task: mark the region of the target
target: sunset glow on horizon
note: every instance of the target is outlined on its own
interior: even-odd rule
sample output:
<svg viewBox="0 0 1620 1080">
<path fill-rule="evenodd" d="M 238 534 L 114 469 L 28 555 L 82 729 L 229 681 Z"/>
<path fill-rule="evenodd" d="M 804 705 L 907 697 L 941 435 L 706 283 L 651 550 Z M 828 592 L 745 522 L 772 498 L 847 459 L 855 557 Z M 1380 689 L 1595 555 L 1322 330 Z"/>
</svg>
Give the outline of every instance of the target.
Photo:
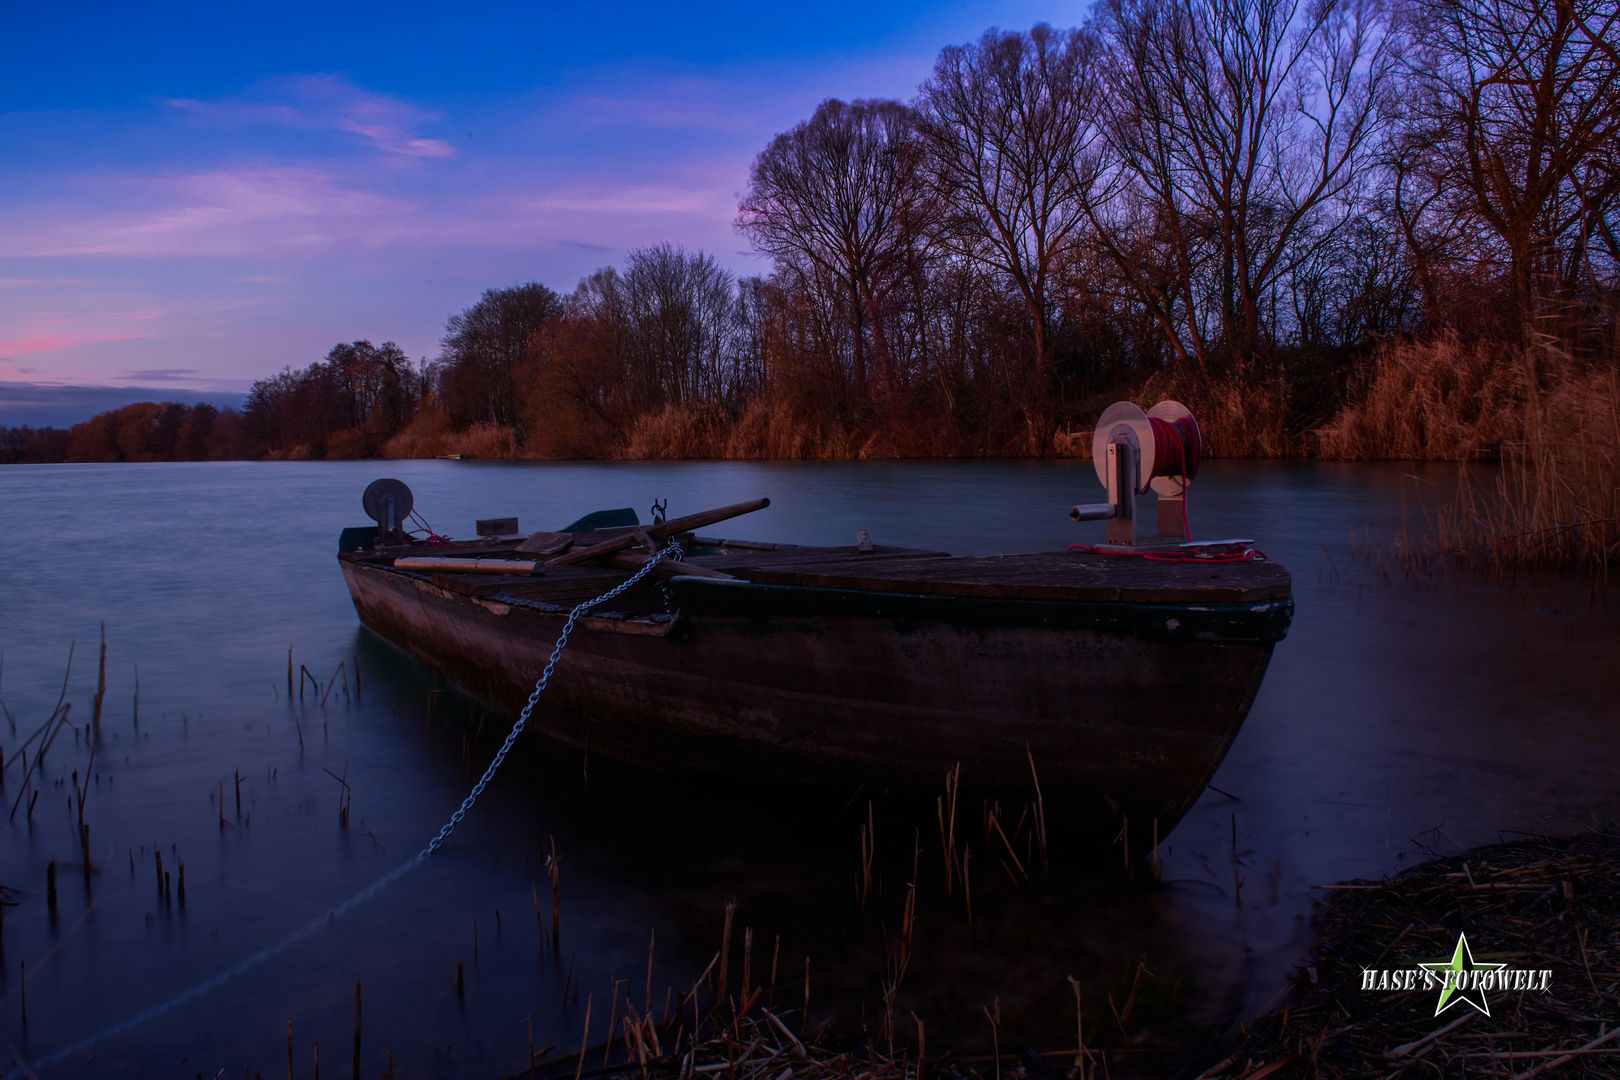
<svg viewBox="0 0 1620 1080">
<path fill-rule="evenodd" d="M 257 378 L 318 359 L 338 340 L 396 341 L 411 358 L 435 356 L 445 319 L 488 289 L 535 279 L 565 294 L 585 275 L 638 247 L 667 241 L 711 252 L 739 275 L 769 270 L 732 227 L 753 156 L 827 98 L 911 97 L 943 46 L 975 38 L 988 27 L 1080 22 L 1083 7 L 977 4 L 818 5 L 763 10 L 732 5 L 687 12 L 646 4 L 622 13 L 516 5 L 453 14 L 425 7 L 136 10 L 111 4 L 94 13 L 8 7 L 12 49 L 0 78 L 0 128 L 9 150 L 0 172 L 0 423 L 47 423 L 70 419 L 38 408 L 50 388 L 111 387 L 107 393 L 235 396 Z"/>
</svg>

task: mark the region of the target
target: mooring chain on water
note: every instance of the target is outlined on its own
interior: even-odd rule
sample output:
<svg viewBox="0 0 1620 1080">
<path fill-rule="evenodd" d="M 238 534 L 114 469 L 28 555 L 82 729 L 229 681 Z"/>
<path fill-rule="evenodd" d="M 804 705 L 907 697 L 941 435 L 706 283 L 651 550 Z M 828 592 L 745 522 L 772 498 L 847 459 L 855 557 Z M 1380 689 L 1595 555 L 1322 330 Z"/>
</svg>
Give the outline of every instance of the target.
<svg viewBox="0 0 1620 1080">
<path fill-rule="evenodd" d="M 633 575 L 607 592 L 572 608 L 542 673 L 520 715 L 484 773 L 449 820 L 421 852 L 320 917 L 309 922 L 280 941 L 256 953 L 210 979 L 154 1007 L 62 1049 L 6 1072 L 1 1080 L 20 1080 L 158 1017 L 225 984 L 265 962 L 333 922 L 430 858 L 449 838 L 493 778 L 525 726 L 551 678 L 579 618 L 590 609 L 620 595 L 645 578 L 663 560 L 679 561 L 685 556 L 679 544 L 672 541 L 649 558 Z"/>
<path fill-rule="evenodd" d="M 680 544 L 672 542 L 654 555 L 632 576 L 608 592 L 572 609 L 544 669 L 518 719 L 484 773 L 464 801 L 437 835 L 417 856 L 417 862 L 425 861 L 447 840 L 485 789 L 522 731 L 551 677 L 579 617 L 588 609 L 618 596 L 640 581 L 660 562 L 667 558 L 679 561 L 683 554 Z"/>
</svg>

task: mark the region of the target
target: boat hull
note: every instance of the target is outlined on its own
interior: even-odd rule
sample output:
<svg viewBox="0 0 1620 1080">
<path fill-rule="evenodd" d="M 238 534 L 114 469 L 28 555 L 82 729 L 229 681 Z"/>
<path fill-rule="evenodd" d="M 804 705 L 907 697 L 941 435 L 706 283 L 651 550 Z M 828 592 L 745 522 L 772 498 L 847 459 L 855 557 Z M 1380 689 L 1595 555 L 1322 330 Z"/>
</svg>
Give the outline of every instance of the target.
<svg viewBox="0 0 1620 1080">
<path fill-rule="evenodd" d="M 1210 780 L 1242 724 L 1293 609 L 1288 599 L 1245 604 L 1142 604 L 996 600 L 792 587 L 681 577 L 670 582 L 678 617 L 581 619 L 530 722 L 536 730 L 577 748 L 634 764 L 783 782 L 937 789 L 958 763 L 964 786 L 1029 790 L 1033 759 L 1046 800 L 1102 803 L 1167 833 Z M 560 609 L 507 595 L 469 596 L 415 575 L 346 560 L 342 568 L 362 623 L 468 692 L 512 716 L 522 710 L 568 617 Z"/>
</svg>

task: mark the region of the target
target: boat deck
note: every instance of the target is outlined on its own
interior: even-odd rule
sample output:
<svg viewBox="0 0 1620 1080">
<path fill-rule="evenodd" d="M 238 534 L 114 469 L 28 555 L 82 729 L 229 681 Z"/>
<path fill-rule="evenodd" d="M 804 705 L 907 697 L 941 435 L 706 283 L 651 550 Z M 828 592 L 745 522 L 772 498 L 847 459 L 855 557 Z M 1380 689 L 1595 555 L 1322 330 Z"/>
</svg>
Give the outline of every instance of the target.
<svg viewBox="0 0 1620 1080">
<path fill-rule="evenodd" d="M 1153 603 L 1237 603 L 1288 599 L 1290 576 L 1281 566 L 1264 559 L 1234 562 L 1176 561 L 1074 552 L 958 557 L 940 551 L 879 545 L 864 553 L 852 547 L 779 545 L 699 537 L 688 545 L 690 564 L 759 584 L 902 594 L 1055 601 Z M 433 583 L 451 592 L 484 597 L 500 596 L 565 609 L 602 594 L 630 575 L 629 571 L 595 563 L 545 567 L 541 576 L 432 573 Z M 643 617 L 669 611 L 664 582 L 648 578 L 591 614 L 598 616 Z M 474 542 L 449 548 L 413 549 L 408 554 L 431 554 L 436 557 L 522 558 L 513 543 Z M 576 536 L 576 544 L 582 547 L 613 535 L 617 530 Z M 390 555 L 357 558 L 365 563 L 391 562 Z"/>
</svg>

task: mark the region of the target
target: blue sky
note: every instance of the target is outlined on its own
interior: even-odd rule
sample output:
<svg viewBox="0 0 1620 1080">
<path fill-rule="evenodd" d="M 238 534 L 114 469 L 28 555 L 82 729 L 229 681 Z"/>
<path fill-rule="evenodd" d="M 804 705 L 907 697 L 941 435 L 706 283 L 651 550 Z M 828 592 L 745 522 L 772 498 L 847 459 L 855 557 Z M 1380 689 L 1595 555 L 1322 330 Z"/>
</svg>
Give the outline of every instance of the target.
<svg viewBox="0 0 1620 1080">
<path fill-rule="evenodd" d="M 990 26 L 1071 25 L 1083 18 L 1083 4 L 1022 3 L 528 4 L 23 4 L 0 0 L 0 423 L 62 422 L 119 397 L 229 398 L 260 376 L 318 359 L 338 340 L 395 340 L 411 357 L 433 356 L 446 316 L 472 303 L 484 288 L 536 279 L 562 292 L 634 247 L 668 240 L 713 252 L 739 274 L 767 269 L 731 226 L 753 155 L 828 97 L 911 97 L 942 46 L 972 40 Z"/>
</svg>

